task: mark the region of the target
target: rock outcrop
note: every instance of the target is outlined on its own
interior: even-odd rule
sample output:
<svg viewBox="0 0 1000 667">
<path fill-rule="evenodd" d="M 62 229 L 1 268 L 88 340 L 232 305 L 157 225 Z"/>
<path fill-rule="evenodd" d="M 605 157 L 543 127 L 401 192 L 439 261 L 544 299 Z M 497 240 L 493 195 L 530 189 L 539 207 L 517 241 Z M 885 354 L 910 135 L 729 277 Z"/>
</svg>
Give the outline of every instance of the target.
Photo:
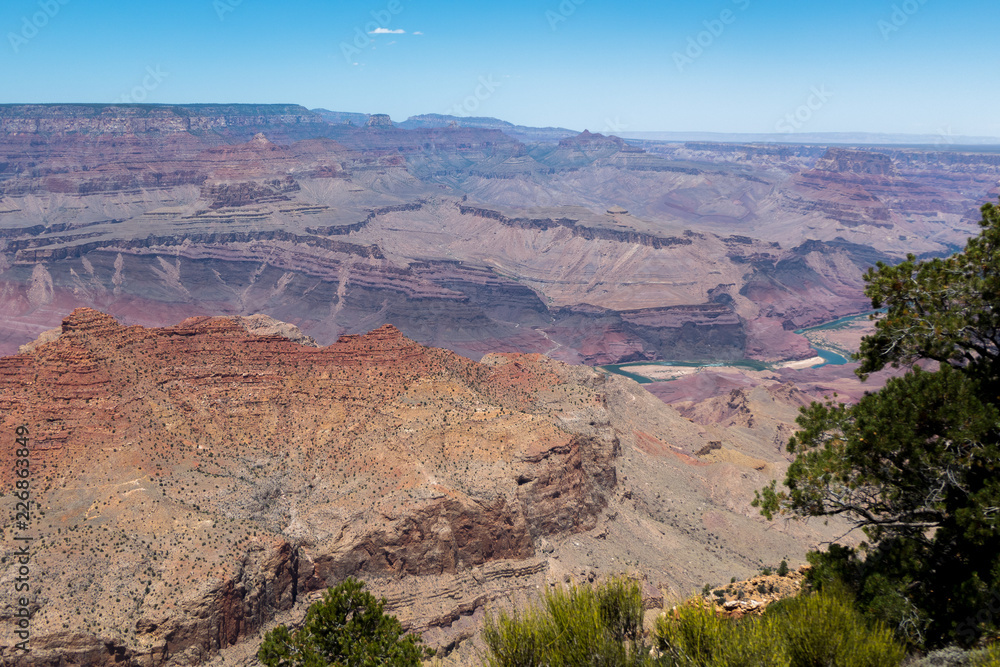
<svg viewBox="0 0 1000 667">
<path fill-rule="evenodd" d="M 1 651 L 10 664 L 45 664 L 56 655 L 93 664 L 180 664 L 235 643 L 308 594 L 349 576 L 382 577 L 457 575 L 492 563 L 531 561 L 537 538 L 592 529 L 616 483 L 617 437 L 608 427 L 575 432 L 536 414 L 536 392 L 562 383 L 557 369 L 501 356 L 485 367 L 444 351 L 420 347 L 389 326 L 321 348 L 302 346 L 277 333 L 282 324 L 257 318 L 191 318 L 163 330 L 124 327 L 98 310 L 78 309 L 64 320 L 60 335 L 21 355 L 0 360 L 0 406 L 5 430 L 25 423 L 30 433 L 31 466 L 37 471 L 32 496 L 40 510 L 33 524 L 32 576 L 40 583 L 32 596 L 33 653 L 16 657 L 12 641 Z M 0 484 L 7 490 L 14 486 L 13 451 L 2 455 L 9 468 Z M 13 637 L 14 618 L 0 619 L 5 639 Z M 593 402 L 593 392 L 571 384 L 565 387 Z"/>
<path fill-rule="evenodd" d="M 322 347 L 298 344 L 296 329 L 265 318 L 193 317 L 160 329 L 121 325 L 107 314 L 81 307 L 64 319 L 60 331 L 17 356 L 0 358 L 0 434 L 27 427 L 32 513 L 27 525 L 3 532 L 0 583 L 20 575 L 14 554 L 30 537 L 30 654 L 16 650 L 18 622 L 12 606 L 0 611 L 0 656 L 9 665 L 198 665 L 215 654 L 252 655 L 257 634 L 280 621 L 296 622 L 319 592 L 349 575 L 363 577 L 406 625 L 461 662 L 473 660 L 476 632 L 486 610 L 506 606 L 542 585 L 638 568 L 647 573 L 650 589 L 681 591 L 699 581 L 744 572 L 760 557 L 799 551 L 822 535 L 807 527 L 764 532 L 747 507 L 753 492 L 781 468 L 738 453 L 749 436 L 694 424 L 629 380 L 533 354 L 487 354 L 481 363 L 412 342 L 390 325 Z M 0 449 L 0 511 L 14 514 L 17 448 Z"/>
<path fill-rule="evenodd" d="M 373 114 L 368 119 L 366 123 L 366 127 L 376 128 L 385 127 L 393 127 L 393 124 L 389 115 L 385 114 Z"/>
</svg>

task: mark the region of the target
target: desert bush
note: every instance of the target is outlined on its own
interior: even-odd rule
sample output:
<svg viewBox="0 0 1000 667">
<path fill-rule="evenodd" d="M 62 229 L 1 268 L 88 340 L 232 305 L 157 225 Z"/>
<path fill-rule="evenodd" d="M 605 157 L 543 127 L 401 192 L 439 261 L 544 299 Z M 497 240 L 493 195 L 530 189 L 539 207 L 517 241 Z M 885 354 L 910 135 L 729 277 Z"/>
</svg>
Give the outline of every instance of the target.
<svg viewBox="0 0 1000 667">
<path fill-rule="evenodd" d="M 482 634 L 488 650 L 484 663 L 489 667 L 530 667 L 543 665 L 555 667 L 594 666 L 638 666 L 652 663 L 642 638 L 643 603 L 637 582 L 618 577 L 598 587 L 580 586 L 553 589 L 546 592 L 538 604 L 523 611 L 505 612 L 487 618 Z"/>
<path fill-rule="evenodd" d="M 621 640 L 635 641 L 641 638 L 643 629 L 642 624 L 644 613 L 644 607 L 641 592 L 636 581 L 619 577 L 610 580 L 595 590 L 603 626 L 609 631 L 612 637 Z"/>
<path fill-rule="evenodd" d="M 802 595 L 789 600 L 781 608 L 770 614 L 789 655 L 791 667 L 806 667 L 816 665 L 835 665 L 845 667 L 888 667 L 900 664 L 905 656 L 905 648 L 897 641 L 892 632 L 881 623 L 869 624 L 855 607 L 853 601 L 846 593 L 828 592 Z"/>
<path fill-rule="evenodd" d="M 776 636 L 771 619 L 752 618 L 736 621 L 718 617 L 712 607 L 697 602 L 680 605 L 657 619 L 654 635 L 662 664 L 668 667 L 724 667 L 753 665 L 763 667 L 788 667 L 790 663 L 782 643 L 774 641 Z"/>
<path fill-rule="evenodd" d="M 937 650 L 933 651 L 927 655 L 909 662 L 906 667 L 970 667 L 970 656 L 969 652 L 956 646 L 950 646 Z"/>
<path fill-rule="evenodd" d="M 952 645 L 931 652 L 925 656 L 907 663 L 905 667 L 1000 667 L 1000 645 L 995 644 L 985 648 L 971 651 Z"/>
<path fill-rule="evenodd" d="M 906 593 L 914 581 L 904 573 L 910 566 L 910 558 L 900 558 L 898 551 L 881 547 L 869 549 L 863 558 L 855 549 L 834 544 L 826 552 L 810 552 L 807 557 L 812 566 L 806 573 L 806 585 L 814 591 L 848 591 L 856 606 L 870 622 L 880 622 L 893 629 L 897 637 L 912 647 L 921 647 L 930 621 L 927 612 L 918 608 Z"/>
<path fill-rule="evenodd" d="M 931 652 L 925 656 L 907 663 L 905 667 L 1000 667 L 1000 644 L 993 644 L 987 647 L 970 651 L 954 645 L 948 646 Z"/>
<path fill-rule="evenodd" d="M 971 667 L 1000 667 L 1000 644 L 995 643 L 984 649 L 972 652 L 970 656 L 970 663 Z"/>
<path fill-rule="evenodd" d="M 681 605 L 660 617 L 655 628 L 655 637 L 663 664 L 669 667 L 732 667 L 750 665 L 766 667 L 890 667 L 900 664 L 905 654 L 903 646 L 896 641 L 890 631 L 880 624 L 868 625 L 847 596 L 825 593 L 800 596 L 771 606 L 762 618 L 749 617 L 739 621 L 719 617 L 713 608 L 698 603 Z"/>
<path fill-rule="evenodd" d="M 487 617 L 483 635 L 488 651 L 483 663 L 488 667 L 632 667 L 659 665 L 668 667 L 893 667 L 901 664 L 906 651 L 882 623 L 869 623 L 857 610 L 848 593 L 829 590 L 807 594 L 772 604 L 763 616 L 733 620 L 718 616 L 716 608 L 697 597 L 659 616 L 652 634 L 653 652 L 643 640 L 642 627 L 643 607 L 638 583 L 625 579 L 616 579 L 600 586 L 576 586 L 548 590 L 537 604 L 526 609 Z M 1000 663 L 982 662 L 987 667 Z"/>
</svg>

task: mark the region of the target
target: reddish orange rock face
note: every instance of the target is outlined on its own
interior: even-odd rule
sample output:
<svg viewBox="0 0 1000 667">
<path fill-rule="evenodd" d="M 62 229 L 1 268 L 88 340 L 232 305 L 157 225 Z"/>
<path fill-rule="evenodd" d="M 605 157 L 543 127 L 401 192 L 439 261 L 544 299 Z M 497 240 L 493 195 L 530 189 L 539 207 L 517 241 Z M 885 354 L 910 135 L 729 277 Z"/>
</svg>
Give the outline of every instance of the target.
<svg viewBox="0 0 1000 667">
<path fill-rule="evenodd" d="M 390 325 L 322 347 L 304 346 L 279 335 L 255 335 L 242 318 L 193 317 L 166 328 L 125 327 L 97 310 L 78 308 L 63 320 L 61 336 L 20 355 L 0 359 L 0 437 L 12 437 L 20 424 L 29 430 L 31 497 L 39 509 L 31 527 L 38 539 L 33 563 L 39 579 L 65 592 L 40 595 L 34 622 L 40 645 L 55 655 L 67 655 L 63 621 L 80 608 L 87 664 L 113 663 L 100 647 L 108 635 L 120 650 L 153 663 L 196 646 L 199 651 L 232 644 L 306 592 L 325 587 L 348 575 L 390 577 L 455 573 L 500 560 L 532 558 L 536 536 L 592 528 L 614 482 L 614 437 L 593 437 L 559 427 L 539 397 L 561 387 L 596 405 L 600 401 L 559 371 L 565 367 L 539 355 L 503 355 L 481 365 L 450 352 L 417 345 Z M 15 447 L 0 448 L 0 488 L 9 496 L 15 485 Z M 72 583 L 80 575 L 91 583 L 84 589 Z"/>
</svg>

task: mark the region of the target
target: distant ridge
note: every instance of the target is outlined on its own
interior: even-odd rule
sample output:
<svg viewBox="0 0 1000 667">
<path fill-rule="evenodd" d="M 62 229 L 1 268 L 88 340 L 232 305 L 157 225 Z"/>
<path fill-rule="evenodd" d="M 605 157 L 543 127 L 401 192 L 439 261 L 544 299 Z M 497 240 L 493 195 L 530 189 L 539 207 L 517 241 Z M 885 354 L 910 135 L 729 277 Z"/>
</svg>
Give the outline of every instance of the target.
<svg viewBox="0 0 1000 667">
<path fill-rule="evenodd" d="M 417 129 L 447 127 L 452 126 L 486 129 L 494 129 L 502 131 L 507 135 L 522 141 L 532 142 L 547 141 L 558 141 L 565 138 L 576 136 L 578 132 L 570 129 L 557 127 L 546 127 L 542 128 L 516 125 L 496 118 L 488 117 L 466 117 L 438 114 L 424 114 L 412 116 L 396 126 L 406 129 Z"/>
<path fill-rule="evenodd" d="M 674 142 L 701 141 L 727 143 L 760 143 L 873 145 L 890 145 L 933 146 L 942 150 L 957 149 L 962 147 L 980 145 L 991 145 L 1000 146 L 1000 137 L 991 137 L 954 135 L 944 132 L 937 134 L 905 134 L 850 132 L 808 133 L 727 133 L 705 132 L 650 131 L 636 132 L 622 131 L 615 134 L 625 139 Z"/>
<path fill-rule="evenodd" d="M 179 104 L 153 103 L 85 103 L 68 102 L 64 103 L 0 103 L 0 116 L 23 116 L 30 113 L 38 117 L 47 117 L 72 113 L 76 117 L 86 118 L 103 114 L 129 115 L 139 117 L 167 113 L 185 116 L 212 114 L 238 115 L 253 114 L 268 116 L 297 115 L 305 117 L 313 117 L 314 113 L 299 104 L 281 103 L 268 104 L 246 103 L 201 103 Z"/>
<path fill-rule="evenodd" d="M 349 124 L 361 127 L 365 126 L 371 115 L 366 113 L 332 111 L 321 108 L 311 109 L 311 111 L 330 123 L 338 125 L 345 124 Z"/>
<path fill-rule="evenodd" d="M 20 104 L 0 104 L 0 132 L 59 131 L 50 125 L 54 119 L 74 118 L 84 132 L 145 132 L 147 124 L 161 125 L 168 131 L 237 131 L 244 126 L 253 125 L 259 129 L 280 127 L 278 140 L 289 140 L 330 136 L 330 126 L 339 126 L 334 136 L 353 127 L 364 128 L 375 114 L 337 111 L 322 108 L 310 109 L 294 104 L 217 103 L 181 104 L 54 103 Z M 660 142 L 769 143 L 799 145 L 900 146 L 930 148 L 941 151 L 965 151 L 977 147 L 1000 151 L 1000 137 L 957 135 L 944 128 L 939 134 L 906 134 L 850 132 L 802 133 L 733 133 L 686 131 L 621 131 L 614 133 L 623 140 Z M 554 143 L 579 135 L 578 131 L 560 127 L 535 127 L 518 125 L 492 117 L 469 117 L 430 113 L 412 116 L 401 122 L 380 125 L 406 130 L 436 129 L 454 127 L 473 129 L 497 130 L 523 143 Z"/>
<path fill-rule="evenodd" d="M 64 104 L 0 104 L 0 135 L 41 133 L 47 135 L 106 135 L 113 136 L 192 133 L 204 136 L 213 135 L 224 141 L 246 141 L 262 131 L 271 142 L 284 143 L 327 135 L 331 125 L 318 115 L 299 105 L 291 104 L 85 104 L 68 103 Z"/>
</svg>

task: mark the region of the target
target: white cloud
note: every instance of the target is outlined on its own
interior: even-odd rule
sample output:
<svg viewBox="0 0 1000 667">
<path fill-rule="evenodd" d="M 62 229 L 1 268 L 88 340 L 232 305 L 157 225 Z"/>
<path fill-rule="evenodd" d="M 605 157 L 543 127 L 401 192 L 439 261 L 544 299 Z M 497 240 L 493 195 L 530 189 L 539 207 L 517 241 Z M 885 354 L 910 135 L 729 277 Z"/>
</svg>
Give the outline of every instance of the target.
<svg viewBox="0 0 1000 667">
<path fill-rule="evenodd" d="M 420 31 L 416 31 L 411 34 L 415 35 L 423 35 L 424 33 Z"/>
<path fill-rule="evenodd" d="M 368 33 L 369 34 L 405 34 L 405 30 L 399 29 L 394 29 L 396 30 L 380 27 Z"/>
</svg>

